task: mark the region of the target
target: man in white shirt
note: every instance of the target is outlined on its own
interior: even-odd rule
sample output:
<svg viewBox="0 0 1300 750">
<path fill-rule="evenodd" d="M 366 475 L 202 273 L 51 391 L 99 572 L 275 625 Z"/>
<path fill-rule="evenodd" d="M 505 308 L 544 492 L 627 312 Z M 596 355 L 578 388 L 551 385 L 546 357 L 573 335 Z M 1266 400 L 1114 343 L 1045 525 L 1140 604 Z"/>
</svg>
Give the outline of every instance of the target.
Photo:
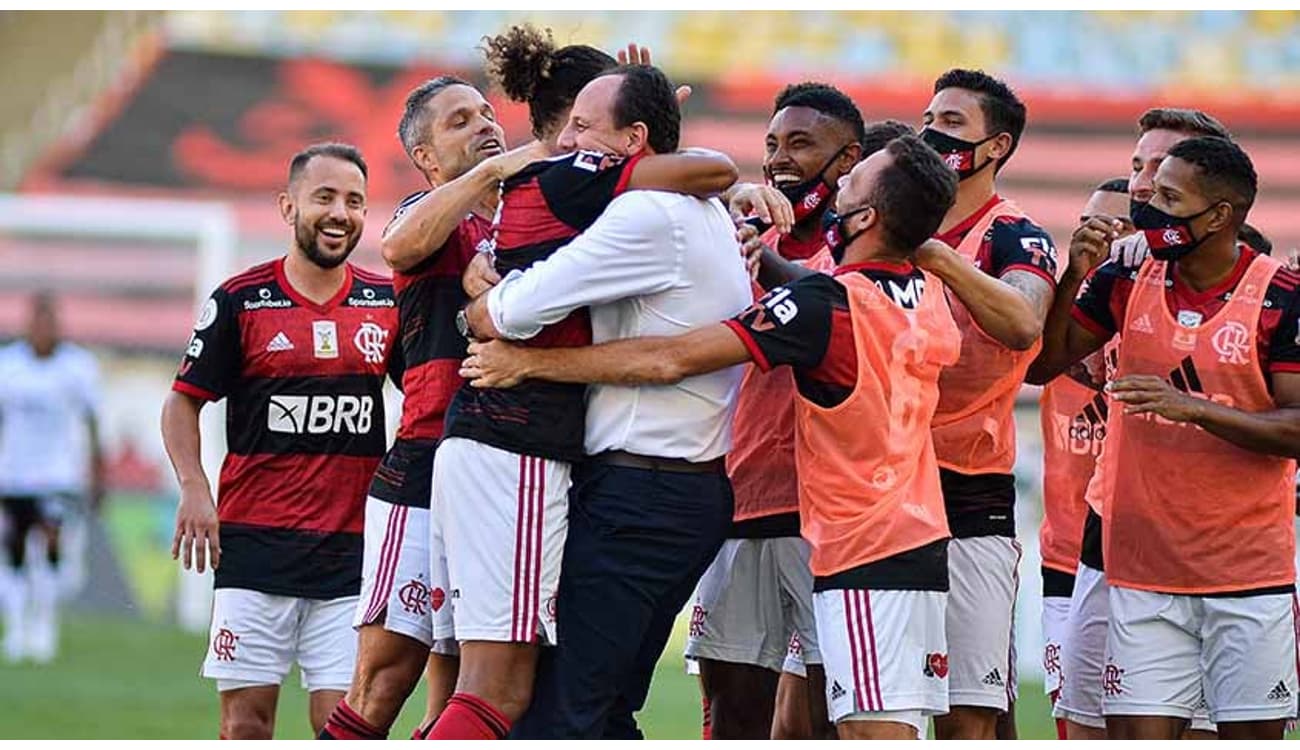
<svg viewBox="0 0 1300 750">
<path fill-rule="evenodd" d="M 740 372 L 739 368 L 686 379 L 674 386 L 593 386 L 588 393 L 585 435 L 586 462 L 576 468 L 557 606 L 559 645 L 542 656 L 532 705 L 511 735 L 524 738 L 640 738 L 633 714 L 643 706 L 653 671 L 677 615 L 729 531 L 733 500 L 724 465 Z M 750 302 L 750 287 L 728 213 L 719 202 L 662 192 L 631 191 L 615 199 L 590 230 L 526 272 L 513 272 L 467 309 L 468 326 L 480 338 L 526 339 L 575 310 L 589 306 L 594 343 L 646 335 L 673 335 L 739 312 Z M 671 85 L 661 72 L 648 66 L 627 66 L 594 80 L 578 96 L 559 146 L 628 156 L 677 150 L 681 115 Z"/>
<path fill-rule="evenodd" d="M 4 564 L 0 566 L 0 589 L 5 629 L 3 655 L 8 662 L 28 658 L 41 663 L 53 659 L 57 648 L 56 605 L 59 593 L 60 529 L 63 520 L 86 495 L 96 505 L 102 493 L 102 466 L 96 416 L 99 405 L 99 371 L 91 353 L 60 339 L 55 301 L 48 293 L 34 295 L 26 338 L 0 349 L 0 505 L 5 515 Z M 38 529 L 45 538 L 46 565 L 29 565 L 26 555 L 28 535 Z"/>
</svg>

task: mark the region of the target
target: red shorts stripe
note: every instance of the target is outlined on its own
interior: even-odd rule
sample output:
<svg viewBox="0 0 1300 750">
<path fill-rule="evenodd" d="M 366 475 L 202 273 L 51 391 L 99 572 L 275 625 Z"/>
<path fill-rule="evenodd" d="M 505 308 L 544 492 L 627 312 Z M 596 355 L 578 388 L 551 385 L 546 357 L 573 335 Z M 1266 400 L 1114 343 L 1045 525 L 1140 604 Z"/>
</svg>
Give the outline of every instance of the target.
<svg viewBox="0 0 1300 750">
<path fill-rule="evenodd" d="M 390 509 L 389 516 L 376 573 L 375 587 L 363 622 L 370 623 L 383 611 L 391 591 L 393 579 L 405 525 L 406 507 L 393 505 Z"/>
<path fill-rule="evenodd" d="M 854 603 L 851 590 L 843 590 L 844 621 L 848 637 L 850 658 L 853 674 L 855 700 L 858 707 L 865 707 L 864 692 L 862 688 L 862 680 L 859 662 L 859 652 L 854 621 Z"/>
<path fill-rule="evenodd" d="M 871 664 L 871 682 L 876 704 L 876 710 L 885 710 L 880 686 L 878 657 L 874 632 L 874 625 L 870 602 L 870 592 L 865 590 L 860 593 L 863 599 L 870 652 Z"/>
<path fill-rule="evenodd" d="M 543 556 L 542 544 L 545 507 L 545 472 L 546 466 L 545 459 L 537 458 L 536 463 L 537 476 L 535 497 L 536 507 L 534 522 L 534 551 L 533 592 L 532 600 L 533 610 L 533 618 L 529 623 L 534 623 L 541 618 L 540 608 L 541 604 L 540 593 L 540 586 Z M 533 626 L 528 639 L 530 643 L 536 639 L 537 631 Z"/>
<path fill-rule="evenodd" d="M 524 541 L 523 519 L 525 514 L 525 488 L 527 465 L 527 456 L 519 455 L 519 462 L 516 519 L 516 536 L 514 550 L 514 573 L 512 589 L 512 604 L 511 637 L 512 641 L 519 641 L 518 634 L 520 630 L 521 610 L 521 583 L 524 573 L 523 568 L 524 560 L 522 552 Z"/>
</svg>

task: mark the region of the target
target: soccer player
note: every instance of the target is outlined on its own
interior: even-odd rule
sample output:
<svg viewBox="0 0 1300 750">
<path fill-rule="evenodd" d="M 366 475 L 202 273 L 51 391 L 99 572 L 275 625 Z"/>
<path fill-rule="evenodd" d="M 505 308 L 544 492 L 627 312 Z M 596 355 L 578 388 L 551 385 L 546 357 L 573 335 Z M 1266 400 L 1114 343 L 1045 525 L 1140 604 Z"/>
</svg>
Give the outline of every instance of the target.
<svg viewBox="0 0 1300 750">
<path fill-rule="evenodd" d="M 934 152 L 916 138 L 907 135 L 861 163 L 839 183 L 837 247 L 845 261 L 834 277 L 816 273 L 774 290 L 735 319 L 678 336 L 637 338 L 566 352 L 517 348 L 497 342 L 473 345 L 462 373 L 485 385 L 509 386 L 526 378 L 621 384 L 667 384 L 748 361 L 766 369 L 790 364 L 797 384 L 796 453 L 801 476 L 817 478 L 799 483 L 803 535 L 811 541 L 817 628 L 826 668 L 828 702 L 842 738 L 917 738 L 923 729 L 925 715 L 947 710 L 944 616 L 947 530 L 929 429 L 940 368 L 957 360 L 959 336 L 938 281 L 911 263 L 919 245 L 933 233 L 956 192 L 956 179 Z"/>
<path fill-rule="evenodd" d="M 556 642 L 555 594 L 567 526 L 567 500 L 571 462 L 582 456 L 585 387 L 538 382 L 509 392 L 460 387 L 449 406 L 443 440 L 434 463 L 434 559 L 445 553 L 446 566 L 434 571 L 436 583 L 450 593 L 451 616 L 435 622 L 435 636 L 456 638 L 463 654 L 455 692 L 428 736 L 436 739 L 501 738 L 530 704 L 539 639 Z M 495 228 L 496 271 L 505 275 L 542 261 L 593 223 L 615 196 L 632 188 L 672 189 L 705 195 L 721 191 L 734 180 L 734 165 L 725 156 L 702 152 L 626 157 L 582 150 L 529 165 L 504 183 L 499 223 Z M 540 71 L 564 69 L 563 55 L 520 28 L 492 43 L 491 55 L 513 61 L 512 75 L 533 69 L 534 132 L 553 133 L 553 117 L 567 115 L 570 104 Z M 571 346 L 590 343 L 591 324 L 584 308 L 542 329 L 530 343 L 536 346 Z M 565 80 L 573 81 L 587 74 L 581 69 Z"/>
<path fill-rule="evenodd" d="M 55 658 L 58 644 L 57 604 L 62 584 L 59 576 L 65 545 L 60 536 L 66 518 L 81 515 L 81 507 L 99 508 L 103 490 L 103 461 L 100 447 L 97 413 L 100 402 L 99 370 L 92 353 L 61 338 L 56 301 L 51 293 L 41 292 L 32 296 L 26 338 L 0 349 L 0 510 L 4 515 L 4 560 L 0 565 L 0 611 L 5 627 L 3 658 L 10 662 L 29 659 L 42 664 Z M 37 529 L 44 538 L 45 564 L 26 560 L 28 536 Z"/>
<path fill-rule="evenodd" d="M 1015 399 L 1036 349 L 1055 285 L 1056 255 L 1050 236 L 1013 203 L 997 194 L 996 174 L 1015 152 L 1025 125 L 1025 106 L 1006 84 L 980 71 L 952 69 L 937 79 L 920 137 L 936 149 L 959 176 L 958 196 L 936 236 L 954 250 L 926 254 L 919 262 L 945 282 L 963 338 L 960 362 L 944 372 L 934 422 L 935 445 L 953 542 L 950 547 L 951 584 L 948 615 L 951 674 L 949 684 L 952 712 L 935 720 L 937 738 L 994 739 L 997 716 L 1014 700 L 1014 666 L 1011 659 L 1012 622 L 1021 552 L 1014 526 Z"/>
<path fill-rule="evenodd" d="M 1122 331 L 1105 443 L 1087 499 L 1102 506 L 1105 573 L 1109 586 L 1110 617 L 1102 682 L 1107 729 L 1110 738 L 1178 738 L 1202 700 L 1223 739 L 1281 738 L 1285 720 L 1295 715 L 1297 686 L 1294 546 L 1294 460 L 1300 440 L 1300 307 L 1296 292 L 1300 276 L 1236 241 L 1256 194 L 1256 174 L 1248 156 L 1229 139 L 1196 136 L 1173 145 L 1157 170 L 1150 202 L 1133 210 L 1136 227 L 1145 233 L 1152 256 L 1136 268 L 1109 261 L 1092 275 L 1059 339 L 1049 337 L 1040 364 L 1044 372 L 1059 370 L 1097 349 L 1112 335 Z M 1062 290 L 1071 295 L 1108 252 L 1108 233 L 1096 226 L 1077 232 Z M 1052 326 L 1062 323 L 1054 308 Z"/>
<path fill-rule="evenodd" d="M 279 196 L 279 209 L 293 236 L 287 255 L 251 268 L 224 282 L 203 306 L 162 413 L 162 436 L 182 491 L 172 552 L 187 568 L 214 569 L 216 586 L 209 648 L 202 674 L 216 680 L 221 699 L 221 736 L 233 739 L 271 738 L 280 684 L 294 661 L 299 665 L 310 700 L 310 722 L 317 733 L 350 684 L 358 639 L 349 624 L 357 605 L 362 566 L 364 509 L 367 486 L 385 450 L 382 380 L 391 371 L 399 379 L 400 357 L 390 358 L 398 318 L 390 280 L 355 267 L 346 261 L 361 237 L 366 211 L 366 165 L 354 146 L 330 143 L 311 146 L 292 157 L 287 188 Z M 200 459 L 199 413 L 205 403 L 228 398 L 227 453 L 219 478 L 216 509 Z"/>
<path fill-rule="evenodd" d="M 1045 675 L 1044 689 L 1055 705 L 1061 689 L 1063 644 L 1066 640 L 1068 615 L 1087 509 L 1084 494 L 1104 439 L 1107 402 L 1101 391 L 1106 379 L 1107 364 L 1100 352 L 1075 365 L 1044 386 L 1040 398 L 1040 418 L 1044 445 L 1043 468 L 1043 518 L 1039 534 L 1042 563 L 1043 596 L 1042 629 L 1044 640 L 1043 663 Z M 1096 218 L 1103 221 L 1118 221 L 1117 235 L 1122 236 L 1133 232 L 1129 211 L 1128 178 L 1115 178 L 1099 185 L 1090 196 L 1080 216 L 1080 226 Z M 1065 719 L 1057 719 L 1059 739 L 1066 739 Z M 1113 355 L 1113 341 L 1104 352 Z"/>
<path fill-rule="evenodd" d="M 733 424 L 736 442 L 728 459 L 739 508 L 747 491 L 770 496 L 771 492 L 755 482 L 747 482 L 745 476 L 768 464 L 782 468 L 780 472 L 769 469 L 762 478 L 779 483 L 789 482 L 797 511 L 797 472 L 794 459 L 794 381 L 788 369 L 764 373 L 752 366 L 747 368 Z M 827 717 L 823 672 L 815 645 L 815 627 L 811 633 L 813 648 L 805 649 L 807 630 L 796 628 L 789 638 L 776 689 L 770 736 L 775 739 L 806 739 L 835 736 L 834 726 Z M 759 279 L 777 285 L 816 271 L 828 273 L 836 266 L 831 249 L 824 244 L 810 259 L 791 262 L 768 244 L 780 246 L 786 238 L 775 226 L 760 237 L 751 225 L 740 228 L 754 237 L 743 245 L 747 257 L 757 252 L 761 255 Z M 914 134 L 911 127 L 896 121 L 882 121 L 866 126 L 859 141 L 863 157 L 879 151 L 897 136 Z M 732 193 L 732 214 L 748 212 L 761 198 L 755 194 L 756 186 L 748 186 Z M 775 412 L 776 418 L 767 417 L 765 429 L 743 430 L 744 423 L 755 424 L 754 413 L 767 414 Z M 833 223 L 832 195 L 817 220 L 819 224 Z M 796 129 L 787 140 L 797 143 L 808 136 Z M 809 570 L 807 596 L 811 609 L 811 574 Z M 798 202 L 804 197 L 797 191 L 789 197 Z M 789 405 L 774 410 L 776 402 Z M 788 579 L 791 571 L 786 568 L 784 578 Z"/>
<path fill-rule="evenodd" d="M 456 313 L 467 300 L 460 280 L 470 260 L 491 241 L 491 222 L 500 181 L 535 158 L 538 149 L 526 148 L 504 153 L 504 134 L 492 107 L 474 87 L 460 79 L 444 75 L 421 84 L 409 94 L 397 132 L 406 154 L 432 187 L 405 198 L 385 231 L 380 250 L 394 269 L 405 399 L 396 439 L 374 475 L 366 505 L 366 543 L 361 594 L 353 622 L 359 632 L 356 671 L 347 696 L 336 706 L 320 737 L 338 739 L 384 738 L 428 661 L 430 714 L 414 734 L 421 738 L 447 698 L 456 675 L 455 641 L 433 641 L 433 616 L 447 605 L 447 591 L 431 586 L 429 539 L 432 467 L 447 405 L 462 382 L 456 372 L 466 344 L 453 325 Z"/>
<path fill-rule="evenodd" d="M 1094 501 L 1086 512 L 1078 567 L 1072 589 L 1061 669 L 1074 677 L 1063 681 L 1054 711 L 1055 717 L 1065 720 L 1067 739 L 1105 739 L 1105 721 L 1102 711 L 1105 638 L 1110 611 L 1102 550 L 1102 507 Z M 1225 127 L 1206 113 L 1188 109 L 1157 108 L 1146 111 L 1137 121 L 1140 135 L 1132 155 L 1129 182 L 1129 212 L 1149 201 L 1154 193 L 1154 174 L 1171 146 L 1197 135 L 1229 138 Z M 1083 224 L 1071 242 L 1090 241 L 1089 235 L 1100 232 L 1119 238 L 1112 241 L 1111 258 L 1117 262 L 1099 272 L 1109 274 L 1112 269 L 1135 269 L 1146 255 L 1145 234 L 1138 232 L 1122 237 L 1126 225 L 1119 216 L 1120 225 L 1109 225 L 1103 220 Z M 1056 296 L 1044 330 L 1047 341 L 1064 340 L 1073 308 L 1075 290 L 1063 286 Z M 1043 355 L 1032 364 L 1025 378 L 1031 383 L 1043 384 L 1060 370 L 1043 371 Z M 1213 732 L 1203 706 L 1192 720 L 1192 732 Z"/>
<path fill-rule="evenodd" d="M 793 378 L 787 369 L 767 374 L 747 367 L 733 421 L 733 447 L 726 460 L 735 496 L 734 522 L 729 537 L 698 585 L 685 655 L 699 662 L 702 687 L 711 712 L 711 736 L 716 739 L 768 739 L 772 734 L 777 683 L 791 637 L 802 642 L 804 662 L 812 667 L 819 692 L 821 671 L 812 616 L 812 577 L 808 564 L 809 547 L 799 535 L 797 483 L 794 462 Z M 812 82 L 788 86 L 777 95 L 765 142 L 764 172 L 767 184 L 778 189 L 792 205 L 794 223 L 789 235 L 770 229 L 762 238 L 787 260 L 806 260 L 823 248 L 822 218 L 832 205 L 839 180 L 859 161 L 865 129 L 861 116 L 851 99 L 832 86 Z"/>
</svg>

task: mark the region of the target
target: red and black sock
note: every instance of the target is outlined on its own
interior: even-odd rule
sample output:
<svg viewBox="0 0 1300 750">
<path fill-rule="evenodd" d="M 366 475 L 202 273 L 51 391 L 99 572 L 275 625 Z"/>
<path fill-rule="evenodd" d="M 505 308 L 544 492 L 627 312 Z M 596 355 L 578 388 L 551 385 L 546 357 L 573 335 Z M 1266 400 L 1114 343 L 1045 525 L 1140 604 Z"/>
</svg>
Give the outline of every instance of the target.
<svg viewBox="0 0 1300 750">
<path fill-rule="evenodd" d="M 427 722 L 416 727 L 413 731 L 410 739 L 415 740 L 421 740 L 428 739 L 428 735 L 439 718 L 435 716 Z"/>
<path fill-rule="evenodd" d="M 452 695 L 432 728 L 427 733 L 424 739 L 435 740 L 452 739 L 471 740 L 480 739 L 484 740 L 503 739 L 509 734 L 512 722 L 496 708 L 486 701 L 471 694 L 458 692 Z"/>
<path fill-rule="evenodd" d="M 329 717 L 324 727 L 318 735 L 318 739 L 357 740 L 382 740 L 387 738 L 387 732 L 374 727 L 348 705 L 345 698 L 339 702 Z"/>
<path fill-rule="evenodd" d="M 708 696 L 701 696 L 702 706 L 702 727 L 701 740 L 712 740 L 711 721 L 711 705 Z"/>
</svg>

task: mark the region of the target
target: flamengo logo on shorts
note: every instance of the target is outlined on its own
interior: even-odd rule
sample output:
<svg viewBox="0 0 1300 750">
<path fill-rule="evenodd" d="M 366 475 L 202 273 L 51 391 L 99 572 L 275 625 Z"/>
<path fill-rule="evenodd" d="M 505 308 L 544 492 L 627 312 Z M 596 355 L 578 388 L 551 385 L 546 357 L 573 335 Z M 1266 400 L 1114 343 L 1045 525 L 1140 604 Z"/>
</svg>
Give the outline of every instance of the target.
<svg viewBox="0 0 1300 750">
<path fill-rule="evenodd" d="M 235 661 L 234 651 L 239 637 L 230 630 L 223 627 L 218 630 L 217 634 L 213 637 L 212 649 L 215 656 L 218 661 Z"/>
<path fill-rule="evenodd" d="M 707 611 L 701 606 L 697 604 L 693 608 L 688 628 L 688 636 L 697 638 L 703 636 L 704 626 L 705 620 L 707 616 Z"/>
<path fill-rule="evenodd" d="M 367 434 L 372 429 L 373 396 L 328 395 L 298 396 L 275 395 L 269 399 L 267 429 L 272 432 L 291 434 L 319 434 L 347 432 L 353 434 Z"/>
<path fill-rule="evenodd" d="M 1119 668 L 1113 663 L 1107 663 L 1104 669 L 1102 680 L 1102 685 L 1106 696 L 1116 696 L 1122 694 L 1123 690 L 1122 685 L 1122 678 L 1125 670 Z"/>
<path fill-rule="evenodd" d="M 399 591 L 398 596 L 403 608 L 407 612 L 420 616 L 424 615 L 429 604 L 429 590 L 420 580 L 412 579 L 405 584 Z"/>
<path fill-rule="evenodd" d="M 928 677 L 934 677 L 940 679 L 944 679 L 947 675 L 949 670 L 948 661 L 948 655 L 943 653 L 931 653 L 927 655 L 923 664 L 923 674 Z"/>
<path fill-rule="evenodd" d="M 1044 654 L 1044 670 L 1046 674 L 1050 675 L 1059 673 L 1061 664 L 1060 644 L 1049 643 L 1045 645 Z"/>
</svg>

